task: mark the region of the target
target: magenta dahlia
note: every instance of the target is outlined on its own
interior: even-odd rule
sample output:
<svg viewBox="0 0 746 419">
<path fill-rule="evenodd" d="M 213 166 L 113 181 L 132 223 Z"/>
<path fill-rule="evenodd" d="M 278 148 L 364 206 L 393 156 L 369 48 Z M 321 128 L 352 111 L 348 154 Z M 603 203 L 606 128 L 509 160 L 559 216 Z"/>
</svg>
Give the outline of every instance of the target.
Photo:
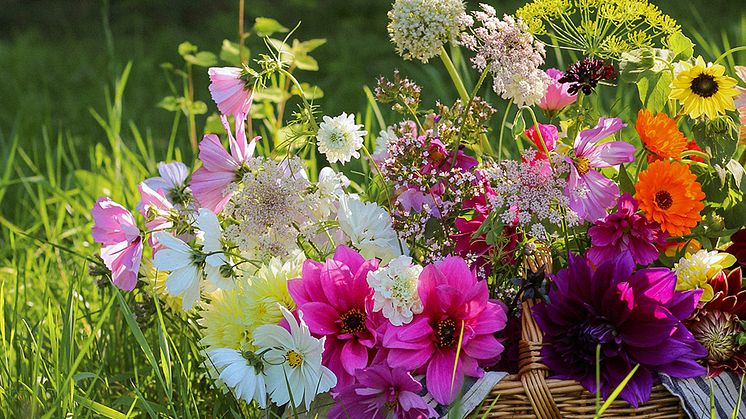
<svg viewBox="0 0 746 419">
<path fill-rule="evenodd" d="M 598 266 L 604 261 L 609 260 L 623 252 L 629 251 L 635 263 L 642 265 L 647 265 L 659 258 L 659 252 L 657 246 L 666 246 L 667 233 L 661 231 L 658 223 L 649 220 L 643 215 L 638 212 L 638 202 L 628 193 L 624 193 L 619 199 L 617 212 L 608 215 L 603 219 L 596 222 L 594 226 L 589 229 L 588 233 L 591 239 L 592 245 L 586 256 L 594 265 Z"/>
<path fill-rule="evenodd" d="M 534 307 L 534 317 L 545 335 L 544 346 L 541 353 L 545 363 L 558 378 L 578 380 L 591 393 L 596 392 L 596 347 L 600 344 L 601 390 L 603 397 L 608 397 L 634 367 L 639 364 L 639 368 L 619 395 L 635 407 L 649 399 L 656 373 L 664 373 L 677 378 L 689 378 L 706 374 L 706 369 L 696 361 L 707 355 L 707 351 L 681 322 L 692 314 L 701 294 L 701 290 L 682 292 L 675 291 L 676 275 L 668 268 L 648 268 L 635 271 L 635 264 L 628 252 L 619 256 L 600 265 L 595 273 L 585 258 L 574 255 L 570 258 L 568 267 L 560 271 L 554 278 L 554 285 L 548 294 L 548 301 Z"/>
<path fill-rule="evenodd" d="M 367 367 L 369 363 L 369 350 L 375 346 L 377 322 L 374 320 L 372 291 L 367 282 L 367 273 L 377 270 L 379 263 L 378 259 L 366 260 L 357 252 L 348 247 L 342 245 L 337 248 L 333 258 L 321 263 L 309 259 L 304 264 L 302 271 L 302 278 L 288 281 L 289 292 L 301 312 L 312 334 L 317 337 L 326 337 L 322 363 L 331 370 L 337 378 L 337 390 L 353 383 L 355 371 Z"/>
<path fill-rule="evenodd" d="M 419 277 L 418 292 L 424 308 L 422 313 L 415 316 L 410 324 L 399 326 L 388 326 L 383 333 L 383 346 L 388 350 L 387 362 L 390 367 L 425 373 L 427 389 L 435 400 L 442 405 L 448 405 L 458 396 L 465 376 L 482 377 L 483 368 L 495 364 L 504 348 L 493 334 L 504 328 L 506 323 L 506 311 L 500 303 L 490 299 L 486 281 L 479 281 L 462 258 L 450 256 L 438 263 L 426 266 Z M 460 340 L 460 353 L 457 361 L 456 356 Z"/>
</svg>

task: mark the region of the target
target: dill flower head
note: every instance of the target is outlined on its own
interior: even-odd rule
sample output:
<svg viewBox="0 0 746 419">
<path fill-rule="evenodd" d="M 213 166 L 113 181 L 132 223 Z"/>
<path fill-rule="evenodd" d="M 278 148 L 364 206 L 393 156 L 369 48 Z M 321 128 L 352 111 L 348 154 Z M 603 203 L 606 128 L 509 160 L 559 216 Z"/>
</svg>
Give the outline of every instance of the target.
<svg viewBox="0 0 746 419">
<path fill-rule="evenodd" d="M 670 35 L 680 31 L 680 27 L 674 19 L 664 14 L 647 0 L 534 0 L 520 8 L 516 13 L 528 26 L 530 32 L 535 35 L 554 35 L 550 38 L 558 46 L 581 49 L 585 55 L 607 58 L 617 57 L 636 48 L 647 47 L 661 47 Z"/>
<path fill-rule="evenodd" d="M 433 57 L 439 54 L 441 47 L 445 44 L 456 40 L 462 30 L 467 18 L 462 0 L 396 0 L 391 11 L 388 12 L 389 23 L 388 28 L 389 35 L 396 48 L 397 53 L 407 60 L 416 59 L 426 63 Z"/>
<path fill-rule="evenodd" d="M 729 110 L 735 110 L 734 98 L 740 94 L 736 88 L 737 82 L 734 78 L 725 75 L 725 67 L 718 64 L 707 64 L 700 55 L 693 64 L 682 62 L 683 71 L 678 73 L 672 83 L 670 97 L 679 101 L 683 106 L 683 112 L 687 114 L 692 118 L 698 118 L 704 114 L 708 119 L 713 119 Z"/>
<path fill-rule="evenodd" d="M 481 3 L 481 10 L 472 13 L 473 19 L 479 25 L 471 25 L 471 33 L 463 33 L 460 40 L 462 45 L 477 53 L 471 60 L 475 68 L 482 72 L 489 65 L 493 80 L 493 90 L 506 99 L 513 99 L 518 106 L 533 105 L 539 102 L 546 92 L 551 78 L 538 67 L 544 63 L 545 50 L 544 45 L 533 37 L 524 22 L 506 14 L 502 20 L 497 17 L 495 8 Z"/>
<path fill-rule="evenodd" d="M 327 159 L 330 163 L 341 162 L 343 164 L 350 161 L 352 157 L 356 158 L 360 157 L 358 150 L 362 147 L 364 135 L 367 135 L 367 131 L 361 129 L 364 125 L 355 124 L 355 115 L 343 113 L 335 118 L 324 116 L 317 135 L 318 151 L 325 155 Z"/>
</svg>

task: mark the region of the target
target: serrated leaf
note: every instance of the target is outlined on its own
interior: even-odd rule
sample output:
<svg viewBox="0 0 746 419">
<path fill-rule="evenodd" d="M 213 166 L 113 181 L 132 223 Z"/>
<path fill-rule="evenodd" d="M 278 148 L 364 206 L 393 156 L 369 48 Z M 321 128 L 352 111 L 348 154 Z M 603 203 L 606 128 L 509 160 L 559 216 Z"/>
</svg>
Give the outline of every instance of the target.
<svg viewBox="0 0 746 419">
<path fill-rule="evenodd" d="M 214 53 L 206 51 L 202 51 L 195 54 L 190 54 L 184 55 L 184 60 L 194 65 L 202 67 L 209 67 L 213 66 L 217 64 L 217 58 Z"/>
<path fill-rule="evenodd" d="M 665 107 L 668 100 L 672 79 L 672 75 L 669 71 L 656 72 L 649 70 L 642 73 L 642 74 L 636 83 L 640 99 L 644 107 L 655 113 L 661 112 Z"/>
<path fill-rule="evenodd" d="M 674 56 L 672 61 L 688 60 L 694 55 L 694 46 L 693 42 L 680 31 L 672 34 L 667 38 L 666 43 L 668 47 L 673 53 Z"/>
<path fill-rule="evenodd" d="M 289 31 L 289 29 L 285 27 L 276 20 L 271 18 L 261 17 L 256 17 L 254 27 L 253 25 L 252 31 L 260 37 L 264 37 L 273 35 L 275 33 L 285 33 Z"/>
<path fill-rule="evenodd" d="M 181 56 L 185 56 L 189 54 L 193 54 L 197 52 L 198 51 L 198 47 L 194 45 L 187 41 L 180 43 L 178 47 L 178 52 Z"/>
</svg>

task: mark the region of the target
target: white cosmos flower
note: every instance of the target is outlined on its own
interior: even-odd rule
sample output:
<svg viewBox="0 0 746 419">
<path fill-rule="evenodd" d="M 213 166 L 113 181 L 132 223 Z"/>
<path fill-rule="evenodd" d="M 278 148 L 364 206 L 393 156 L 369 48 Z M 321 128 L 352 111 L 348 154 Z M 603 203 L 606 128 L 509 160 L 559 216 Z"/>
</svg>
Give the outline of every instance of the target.
<svg viewBox="0 0 746 419">
<path fill-rule="evenodd" d="M 226 276 L 223 274 L 230 271 L 230 263 L 227 257 L 223 252 L 222 235 L 222 230 L 216 215 L 211 210 L 204 208 L 200 208 L 197 220 L 197 225 L 203 244 L 202 252 L 206 255 L 204 269 L 207 279 L 213 287 L 226 290 L 232 289 L 235 285 L 232 275 Z M 228 269 L 224 269 L 227 264 Z"/>
<path fill-rule="evenodd" d="M 273 402 L 282 407 L 291 400 L 291 393 L 295 407 L 299 407 L 303 401 L 307 411 L 316 395 L 327 392 L 336 385 L 337 379 L 331 370 L 321 364 L 325 338 L 313 338 L 299 311 L 300 322 L 296 321 L 295 317 L 285 308 L 280 305 L 280 310 L 289 324 L 290 332 L 278 325 L 264 325 L 257 328 L 254 332 L 254 345 L 261 348 L 258 352 L 262 354 L 267 365 L 265 370 L 267 389 Z"/>
<path fill-rule="evenodd" d="M 159 232 L 154 234 L 155 239 L 164 247 L 156 253 L 153 263 L 157 270 L 170 272 L 166 281 L 166 289 L 169 295 L 182 297 L 182 307 L 185 311 L 189 311 L 199 299 L 202 273 L 195 259 L 200 254 L 183 241 L 166 232 Z"/>
<path fill-rule="evenodd" d="M 317 135 L 318 151 L 325 155 L 327 159 L 330 163 L 341 162 L 343 164 L 350 161 L 352 157 L 359 158 L 358 150 L 363 146 L 363 138 L 368 132 L 360 129 L 364 126 L 355 123 L 355 115 L 343 113 L 335 118 L 324 116 Z"/>
<path fill-rule="evenodd" d="M 387 263 L 394 258 L 403 254 L 407 255 L 409 251 L 405 243 L 401 241 L 393 228 L 391 219 L 386 210 L 374 203 L 366 203 L 350 195 L 346 195 L 340 201 L 340 207 L 338 211 L 338 220 L 341 228 L 350 241 L 352 245 L 360 251 L 361 255 L 367 259 L 379 258 L 383 263 Z"/>
<path fill-rule="evenodd" d="M 263 371 L 266 366 L 263 362 L 261 356 L 248 352 L 243 353 L 238 350 L 227 348 L 217 348 L 206 353 L 207 357 L 208 371 L 214 366 L 215 370 L 219 373 L 218 382 L 224 384 L 232 390 L 237 399 L 242 399 L 249 403 L 255 399 L 261 408 L 267 408 L 267 400 L 266 378 Z"/>
<path fill-rule="evenodd" d="M 414 314 L 422 313 L 423 306 L 418 293 L 418 282 L 419 276 L 423 269 L 421 266 L 412 263 L 412 259 L 407 256 L 401 256 L 389 262 L 387 266 L 368 273 L 367 282 L 374 291 L 374 311 L 380 311 L 395 326 L 411 323 Z"/>
</svg>

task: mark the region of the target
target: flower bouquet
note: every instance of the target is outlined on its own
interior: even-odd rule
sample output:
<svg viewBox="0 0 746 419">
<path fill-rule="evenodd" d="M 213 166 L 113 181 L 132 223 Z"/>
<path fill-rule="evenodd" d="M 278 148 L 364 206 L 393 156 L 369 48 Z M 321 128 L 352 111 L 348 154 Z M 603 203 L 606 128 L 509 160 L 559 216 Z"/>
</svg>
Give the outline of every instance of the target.
<svg viewBox="0 0 746 419">
<path fill-rule="evenodd" d="M 461 0 L 396 0 L 389 13 L 388 32 L 397 52 L 407 60 L 443 62 L 459 99 L 423 103 L 421 86 L 399 72 L 378 79 L 364 120 L 354 114 L 324 116 L 314 101 L 319 95 L 296 75 L 318 43 L 267 38 L 268 53 L 234 67 L 209 67 L 210 90 L 225 138 L 212 131 L 203 136 L 194 169 L 180 162 L 162 162 L 157 176 L 140 182 L 139 216 L 104 196 L 93 206 L 93 239 L 102 245 L 97 273 L 142 300 L 177 314 L 198 329 L 204 372 L 217 388 L 236 397 L 243 415 L 262 409 L 279 416 L 326 415 L 333 417 L 437 417 L 449 413 L 463 415 L 476 408 L 474 389 L 494 372 L 505 371 L 478 396 L 480 414 L 521 417 L 592 417 L 607 413 L 648 417 L 680 417 L 679 401 L 658 384 L 662 376 L 677 380 L 744 372 L 746 359 L 746 293 L 739 265 L 746 264 L 745 146 L 746 96 L 735 75 L 746 79 L 746 68 L 723 65 L 733 50 L 706 62 L 675 21 L 646 0 L 536 0 L 501 18 L 488 4 L 469 11 Z M 544 68 L 548 47 L 555 51 L 562 69 Z M 292 97 L 299 104 L 284 122 L 279 110 Z M 456 63 L 452 57 L 459 46 L 467 58 Z"/>
</svg>

